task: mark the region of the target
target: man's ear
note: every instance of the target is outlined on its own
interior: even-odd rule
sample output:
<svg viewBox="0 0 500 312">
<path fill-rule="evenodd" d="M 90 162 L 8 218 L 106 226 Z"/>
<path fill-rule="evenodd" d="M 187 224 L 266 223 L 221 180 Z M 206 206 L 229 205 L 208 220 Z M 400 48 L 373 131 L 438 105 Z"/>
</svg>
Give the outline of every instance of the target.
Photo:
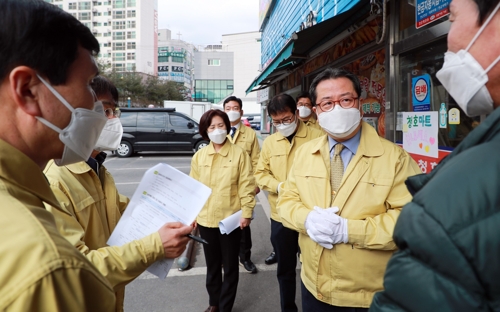
<svg viewBox="0 0 500 312">
<path fill-rule="evenodd" d="M 242 109 L 241 112 L 241 117 L 244 115 L 244 111 Z"/>
<path fill-rule="evenodd" d="M 41 110 L 39 104 L 41 93 L 41 87 L 42 83 L 32 68 L 25 66 L 17 66 L 9 73 L 9 86 L 11 97 L 18 106 L 21 109 L 26 113 L 33 116 L 41 116 Z"/>
</svg>

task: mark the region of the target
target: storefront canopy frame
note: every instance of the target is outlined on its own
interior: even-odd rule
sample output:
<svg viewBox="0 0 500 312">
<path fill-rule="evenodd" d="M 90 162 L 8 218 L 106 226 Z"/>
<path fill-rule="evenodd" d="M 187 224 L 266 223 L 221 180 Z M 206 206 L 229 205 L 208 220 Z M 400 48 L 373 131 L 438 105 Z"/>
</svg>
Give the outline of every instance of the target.
<svg viewBox="0 0 500 312">
<path fill-rule="evenodd" d="M 352 25 L 353 17 L 357 19 L 359 15 L 367 13 L 370 9 L 369 0 L 352 0 L 349 6 L 344 8 L 345 11 L 323 22 L 293 34 L 291 39 L 274 60 L 270 64 L 259 76 L 255 78 L 251 85 L 246 89 L 246 94 L 266 87 L 270 81 L 270 78 L 278 76 L 274 72 L 278 70 L 281 74 L 284 70 L 299 64 L 308 58 L 308 52 L 334 37 Z"/>
</svg>

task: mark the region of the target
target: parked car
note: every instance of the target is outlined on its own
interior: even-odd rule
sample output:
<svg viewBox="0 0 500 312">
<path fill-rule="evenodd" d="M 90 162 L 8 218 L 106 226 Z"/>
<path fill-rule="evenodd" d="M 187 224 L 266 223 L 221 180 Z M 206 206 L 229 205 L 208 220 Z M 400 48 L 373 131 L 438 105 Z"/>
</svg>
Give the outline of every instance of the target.
<svg viewBox="0 0 500 312">
<path fill-rule="evenodd" d="M 121 114 L 120 118 L 124 131 L 120 147 L 116 150 L 118 157 L 128 157 L 137 152 L 151 151 L 160 152 L 182 151 L 195 152 L 210 143 L 203 139 L 199 133 L 199 125 L 197 121 L 185 114 L 175 111 L 175 108 L 121 108 Z"/>
<path fill-rule="evenodd" d="M 247 119 L 249 123 L 251 128 L 255 130 L 260 130 L 261 126 L 261 115 L 259 114 L 247 114 L 249 115 L 245 115 L 242 117 Z"/>
</svg>

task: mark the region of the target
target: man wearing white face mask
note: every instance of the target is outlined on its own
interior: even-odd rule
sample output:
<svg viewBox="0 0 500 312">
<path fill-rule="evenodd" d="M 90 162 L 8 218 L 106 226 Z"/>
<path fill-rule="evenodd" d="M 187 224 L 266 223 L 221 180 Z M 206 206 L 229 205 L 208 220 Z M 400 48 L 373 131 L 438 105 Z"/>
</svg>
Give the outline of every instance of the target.
<svg viewBox="0 0 500 312">
<path fill-rule="evenodd" d="M 302 282 L 302 307 L 304 312 L 340 311 L 366 311 L 375 292 L 382 290 L 383 271 L 396 246 L 392 238 L 394 226 L 403 205 L 412 199 L 404 184 L 407 177 L 420 173 L 419 167 L 409 154 L 398 146 L 378 136 L 375 129 L 361 120 L 362 116 L 359 109 L 361 88 L 357 76 L 345 70 L 329 68 L 320 73 L 312 82 L 310 92 L 320 124 L 328 135 L 304 144 L 297 152 L 287 180 L 282 186 L 277 206 L 283 225 L 298 232 L 302 264 L 301 278 Z"/>
<path fill-rule="evenodd" d="M 260 149 L 256 133 L 252 128 L 243 125 L 241 118 L 243 114 L 241 99 L 234 96 L 230 96 L 224 100 L 223 107 L 230 121 L 231 129 L 227 137 L 230 142 L 243 148 L 247 152 L 251 159 L 253 173 L 255 169 L 258 161 Z M 239 256 L 241 265 L 251 274 L 257 273 L 257 269 L 251 260 L 251 253 L 252 243 L 250 225 L 242 229 L 240 248 L 240 252 Z M 255 185 L 255 193 L 258 194 L 261 190 Z"/>
<path fill-rule="evenodd" d="M 323 130 L 314 116 L 313 107 L 312 102 L 310 98 L 309 92 L 303 90 L 296 98 L 297 107 L 298 111 L 298 116 L 300 120 L 304 122 L 306 126 L 320 130 Z"/>
<path fill-rule="evenodd" d="M 50 159 L 57 159 L 61 165 L 88 159 L 106 121 L 101 103 L 97 105 L 89 85 L 98 72 L 93 56 L 99 54 L 99 44 L 89 29 L 68 13 L 53 5 L 43 1 L 1 0 L 0 5 L 0 236 L 0 311 L 113 311 L 115 304 L 115 296 L 111 285 L 89 261 L 58 232 L 53 215 L 45 209 L 44 202 L 59 207 L 58 202 L 51 190 L 42 170 Z M 80 135 L 80 130 L 93 126 L 84 137 Z"/>
<path fill-rule="evenodd" d="M 298 247 L 297 239 L 298 233 L 283 226 L 276 205 L 278 197 L 281 193 L 281 186 L 286 179 L 293 163 L 295 154 L 298 148 L 309 141 L 324 135 L 322 131 L 308 127 L 297 118 L 297 108 L 294 100 L 289 94 L 281 94 L 272 98 L 267 108 L 274 125 L 279 131 L 271 135 L 264 140 L 258 164 L 255 173 L 255 178 L 260 188 L 269 192 L 268 198 L 271 208 L 271 240 L 277 260 L 277 276 L 280 288 L 281 311 L 298 311 L 295 303 L 296 281 L 296 271 Z"/>
<path fill-rule="evenodd" d="M 123 306 L 125 285 L 134 279 L 150 265 L 156 261 L 164 258 L 174 258 L 181 254 L 187 242 L 185 235 L 189 234 L 193 228 L 179 224 L 167 224 L 157 232 L 144 238 L 119 247 L 109 247 L 106 243 L 109 237 L 116 226 L 130 199 L 118 193 L 113 177 L 103 165 L 106 155 L 105 151 L 115 150 L 119 146 L 123 131 L 119 118 L 119 111 L 116 104 L 118 100 L 118 92 L 115 86 L 107 79 L 99 76 L 93 79 L 92 88 L 104 108 L 102 115 L 107 117 L 107 122 L 96 144 L 91 156 L 85 161 L 63 166 L 58 166 L 52 161 L 47 164 L 44 172 L 56 197 L 62 208 L 46 204 L 46 208 L 54 215 L 59 232 L 92 262 L 96 267 L 110 282 L 116 293 L 116 311 L 123 311 Z"/>
<path fill-rule="evenodd" d="M 500 307 L 500 281 L 499 277 L 500 249 L 500 159 L 498 155 L 500 145 L 500 0 L 452 0 L 450 7 L 450 21 L 452 22 L 448 36 L 448 49 L 443 67 L 437 74 L 439 80 L 467 115 L 491 114 L 478 126 L 429 174 L 412 177 L 406 182 L 415 199 L 405 206 L 394 231 L 394 238 L 400 251 L 396 252 L 389 262 L 384 279 L 384 291 L 376 295 L 369 311 L 498 311 Z"/>
</svg>

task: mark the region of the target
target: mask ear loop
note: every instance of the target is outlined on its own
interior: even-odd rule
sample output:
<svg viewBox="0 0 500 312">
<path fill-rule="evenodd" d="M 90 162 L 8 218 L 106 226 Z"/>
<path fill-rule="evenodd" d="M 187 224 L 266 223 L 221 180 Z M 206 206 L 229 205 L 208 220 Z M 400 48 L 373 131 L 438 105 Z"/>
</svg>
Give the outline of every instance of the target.
<svg viewBox="0 0 500 312">
<path fill-rule="evenodd" d="M 498 4 L 487 19 L 483 24 L 479 30 L 475 35 L 469 44 L 466 49 L 467 52 L 476 40 L 481 33 L 498 11 L 500 7 L 500 3 L 498 3 Z M 494 63 L 498 62 L 498 57 L 497 59 Z"/>
<path fill-rule="evenodd" d="M 37 76 L 42 82 L 60 101 L 62 103 L 73 113 L 75 110 L 57 91 L 49 84 L 39 75 L 37 73 Z"/>
</svg>

